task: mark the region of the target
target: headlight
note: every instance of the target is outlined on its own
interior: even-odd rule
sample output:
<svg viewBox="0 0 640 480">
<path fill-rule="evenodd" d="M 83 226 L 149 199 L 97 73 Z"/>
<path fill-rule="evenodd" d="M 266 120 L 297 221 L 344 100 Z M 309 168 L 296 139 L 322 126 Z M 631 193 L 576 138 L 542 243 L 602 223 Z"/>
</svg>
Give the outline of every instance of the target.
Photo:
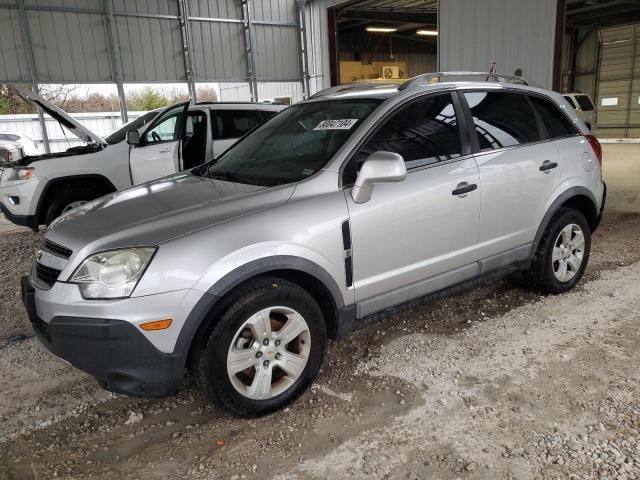
<svg viewBox="0 0 640 480">
<path fill-rule="evenodd" d="M 33 176 L 34 168 L 30 167 L 23 168 L 13 168 L 9 169 L 9 174 L 8 172 L 7 180 L 27 180 Z"/>
<path fill-rule="evenodd" d="M 84 298 L 91 299 L 104 299 L 125 298 L 130 296 L 156 251 L 156 247 L 137 247 L 131 248 L 107 251 L 95 254 L 87 258 L 76 270 L 69 281 L 78 285 Z"/>
</svg>

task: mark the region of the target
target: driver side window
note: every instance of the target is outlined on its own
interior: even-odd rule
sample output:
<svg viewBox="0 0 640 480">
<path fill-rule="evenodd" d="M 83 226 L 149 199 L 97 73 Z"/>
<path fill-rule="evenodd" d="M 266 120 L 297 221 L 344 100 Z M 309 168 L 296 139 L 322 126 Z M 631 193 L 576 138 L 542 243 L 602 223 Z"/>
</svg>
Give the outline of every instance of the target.
<svg viewBox="0 0 640 480">
<path fill-rule="evenodd" d="M 401 154 L 408 170 L 460 157 L 462 150 L 461 141 L 454 107 L 450 94 L 432 94 L 411 102 L 392 115 L 365 143 L 350 162 L 345 173 L 344 184 L 350 184 L 354 182 L 361 166 L 370 155 L 377 151 L 386 151 Z"/>
<path fill-rule="evenodd" d="M 163 142 L 174 141 L 179 140 L 178 121 L 183 110 L 183 106 L 178 107 L 180 108 L 170 110 L 163 115 L 145 134 L 145 140 L 147 144 L 155 144 Z"/>
</svg>

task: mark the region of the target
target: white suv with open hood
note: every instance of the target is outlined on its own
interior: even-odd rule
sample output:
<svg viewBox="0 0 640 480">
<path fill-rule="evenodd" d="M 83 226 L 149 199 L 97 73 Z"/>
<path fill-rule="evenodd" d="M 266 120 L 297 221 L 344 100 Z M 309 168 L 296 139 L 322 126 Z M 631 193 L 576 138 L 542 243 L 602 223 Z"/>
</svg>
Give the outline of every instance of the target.
<svg viewBox="0 0 640 480">
<path fill-rule="evenodd" d="M 267 103 L 180 103 L 164 109 L 151 111 L 134 120 L 104 139 L 89 130 L 63 111 L 33 92 L 19 90 L 20 95 L 27 101 L 40 107 L 69 131 L 84 141 L 85 145 L 70 148 L 64 152 L 27 156 L 13 162 L 0 162 L 0 209 L 10 221 L 36 230 L 40 224 L 48 224 L 61 214 L 84 203 L 109 193 L 197 166 L 218 156 L 246 133 L 286 107 Z"/>
</svg>

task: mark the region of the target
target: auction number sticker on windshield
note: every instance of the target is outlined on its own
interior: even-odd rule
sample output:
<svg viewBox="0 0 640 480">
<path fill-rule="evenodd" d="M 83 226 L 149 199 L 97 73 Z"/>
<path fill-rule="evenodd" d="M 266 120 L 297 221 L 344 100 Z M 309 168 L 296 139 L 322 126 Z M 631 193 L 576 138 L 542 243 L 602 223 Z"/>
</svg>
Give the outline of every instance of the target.
<svg viewBox="0 0 640 480">
<path fill-rule="evenodd" d="M 313 130 L 349 130 L 357 123 L 358 119 L 334 119 L 330 120 L 325 120 L 319 123 Z"/>
</svg>

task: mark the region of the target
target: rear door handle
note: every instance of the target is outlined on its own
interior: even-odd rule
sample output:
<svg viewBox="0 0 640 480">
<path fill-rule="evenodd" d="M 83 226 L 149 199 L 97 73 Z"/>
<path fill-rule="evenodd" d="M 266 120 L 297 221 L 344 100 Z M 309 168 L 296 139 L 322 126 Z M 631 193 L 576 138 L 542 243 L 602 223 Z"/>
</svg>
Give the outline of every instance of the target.
<svg viewBox="0 0 640 480">
<path fill-rule="evenodd" d="M 452 195 L 457 196 L 461 196 L 471 192 L 477 189 L 477 184 L 469 184 L 466 182 L 462 182 L 458 184 L 456 189 L 452 191 Z"/>
<path fill-rule="evenodd" d="M 539 170 L 544 172 L 546 173 L 550 173 L 550 171 L 558 166 L 558 162 L 550 162 L 549 160 L 545 160 L 541 166 L 540 165 Z"/>
</svg>

